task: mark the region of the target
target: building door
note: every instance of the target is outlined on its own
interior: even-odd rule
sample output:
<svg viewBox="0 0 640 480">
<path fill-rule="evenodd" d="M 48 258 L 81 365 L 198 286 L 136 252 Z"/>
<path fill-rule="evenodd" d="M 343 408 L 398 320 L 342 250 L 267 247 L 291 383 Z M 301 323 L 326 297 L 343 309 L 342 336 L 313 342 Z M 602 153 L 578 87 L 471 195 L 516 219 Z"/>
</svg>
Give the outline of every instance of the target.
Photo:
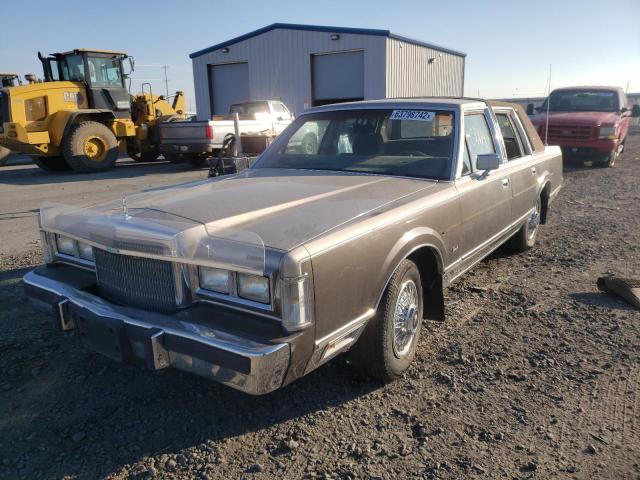
<svg viewBox="0 0 640 480">
<path fill-rule="evenodd" d="M 228 114 L 230 105 L 243 102 L 250 100 L 249 79 L 249 74 L 248 63 L 237 63 L 217 65 L 209 65 L 209 72 L 211 108 L 212 115 L 219 115 Z"/>
<path fill-rule="evenodd" d="M 312 55 L 312 102 L 314 106 L 351 101 L 364 100 L 364 51 L 350 51 L 344 52 Z"/>
</svg>

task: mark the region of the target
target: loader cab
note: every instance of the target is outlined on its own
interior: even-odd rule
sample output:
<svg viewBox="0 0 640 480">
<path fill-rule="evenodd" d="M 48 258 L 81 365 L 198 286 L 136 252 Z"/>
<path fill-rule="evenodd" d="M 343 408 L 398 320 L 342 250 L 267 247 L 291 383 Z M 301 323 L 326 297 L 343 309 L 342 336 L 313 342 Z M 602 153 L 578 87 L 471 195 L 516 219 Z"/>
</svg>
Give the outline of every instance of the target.
<svg viewBox="0 0 640 480">
<path fill-rule="evenodd" d="M 128 59 L 132 70 L 133 64 L 132 59 L 122 52 L 98 51 L 80 49 L 68 52 L 52 54 L 47 57 L 38 56 L 42 62 L 46 81 L 67 81 L 85 83 L 88 103 L 92 109 L 113 111 L 116 118 L 129 118 L 131 109 L 129 96 L 125 83 L 126 75 L 123 66 L 123 60 Z"/>
<path fill-rule="evenodd" d="M 8 88 L 23 84 L 22 83 L 18 74 L 12 73 L 0 73 L 0 88 Z"/>
</svg>

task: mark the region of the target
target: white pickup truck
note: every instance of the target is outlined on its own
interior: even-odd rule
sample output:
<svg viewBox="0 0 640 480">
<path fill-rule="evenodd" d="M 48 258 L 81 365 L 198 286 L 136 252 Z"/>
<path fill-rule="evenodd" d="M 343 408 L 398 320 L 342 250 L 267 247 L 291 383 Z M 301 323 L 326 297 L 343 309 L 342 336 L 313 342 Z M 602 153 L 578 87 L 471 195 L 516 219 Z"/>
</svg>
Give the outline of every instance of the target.
<svg viewBox="0 0 640 480">
<path fill-rule="evenodd" d="M 165 122 L 160 124 L 160 152 L 170 161 L 175 162 L 186 161 L 194 166 L 203 166 L 207 158 L 217 154 L 221 148 L 226 135 L 235 131 L 233 117 L 236 112 L 239 116 L 239 128 L 241 134 L 259 134 L 274 137 L 281 133 L 292 121 L 294 117 L 287 107 L 280 100 L 267 100 L 263 101 L 253 101 L 230 105 L 229 115 L 214 115 L 211 120 L 199 121 L 181 121 Z"/>
</svg>

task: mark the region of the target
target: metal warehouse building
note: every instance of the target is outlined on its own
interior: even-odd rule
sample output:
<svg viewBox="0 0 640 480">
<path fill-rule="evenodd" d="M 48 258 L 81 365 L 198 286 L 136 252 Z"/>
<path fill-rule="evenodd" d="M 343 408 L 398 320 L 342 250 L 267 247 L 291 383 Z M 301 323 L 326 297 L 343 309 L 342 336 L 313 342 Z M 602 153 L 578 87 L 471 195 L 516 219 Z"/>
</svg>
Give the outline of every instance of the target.
<svg viewBox="0 0 640 480">
<path fill-rule="evenodd" d="M 251 100 L 280 99 L 296 114 L 311 106 L 347 101 L 416 96 L 462 96 L 464 84 L 465 54 L 420 41 L 396 35 L 387 30 L 378 30 L 277 23 L 191 54 L 198 119 L 208 119 L 212 114 L 227 114 L 230 104 Z"/>
</svg>

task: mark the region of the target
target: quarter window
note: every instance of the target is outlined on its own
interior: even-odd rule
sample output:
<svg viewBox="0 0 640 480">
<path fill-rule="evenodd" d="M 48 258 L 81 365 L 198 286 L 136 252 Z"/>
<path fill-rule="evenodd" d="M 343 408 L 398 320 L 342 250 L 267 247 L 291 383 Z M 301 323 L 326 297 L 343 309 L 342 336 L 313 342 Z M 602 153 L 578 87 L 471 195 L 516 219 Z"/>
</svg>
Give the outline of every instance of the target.
<svg viewBox="0 0 640 480">
<path fill-rule="evenodd" d="M 497 113 L 496 115 L 502 134 L 504 142 L 506 148 L 507 158 L 509 161 L 517 159 L 522 157 L 524 151 L 522 139 L 520 133 L 517 128 L 512 116 L 506 113 Z"/>
<path fill-rule="evenodd" d="M 476 170 L 477 155 L 495 153 L 495 147 L 492 138 L 485 116 L 481 113 L 476 114 L 469 114 L 465 115 L 465 139 L 466 147 L 470 159 L 472 171 Z"/>
</svg>

